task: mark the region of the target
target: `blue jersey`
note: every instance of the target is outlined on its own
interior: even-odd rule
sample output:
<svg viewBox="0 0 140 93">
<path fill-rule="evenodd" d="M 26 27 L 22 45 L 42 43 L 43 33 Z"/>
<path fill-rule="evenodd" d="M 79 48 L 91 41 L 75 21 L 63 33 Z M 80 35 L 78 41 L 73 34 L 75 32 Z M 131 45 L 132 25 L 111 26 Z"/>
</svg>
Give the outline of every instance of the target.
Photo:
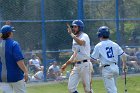
<svg viewBox="0 0 140 93">
<path fill-rule="evenodd" d="M 15 41 L 9 38 L 5 40 L 1 40 L 0 43 L 0 82 L 16 82 L 23 79 L 24 78 L 24 74 L 22 70 L 19 67 L 17 63 L 19 60 L 23 60 L 24 58 L 23 56 L 19 45 L 18 42 Z"/>
</svg>

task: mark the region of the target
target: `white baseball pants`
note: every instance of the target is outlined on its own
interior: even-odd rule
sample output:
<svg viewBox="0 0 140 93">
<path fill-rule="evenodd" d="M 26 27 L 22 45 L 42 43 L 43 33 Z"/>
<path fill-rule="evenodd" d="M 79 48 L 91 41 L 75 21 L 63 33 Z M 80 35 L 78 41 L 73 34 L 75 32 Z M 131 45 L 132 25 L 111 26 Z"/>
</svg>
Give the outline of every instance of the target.
<svg viewBox="0 0 140 93">
<path fill-rule="evenodd" d="M 20 81 L 12 83 L 1 83 L 1 88 L 3 92 L 4 93 L 26 93 L 26 89 L 24 80 L 20 80 Z"/>
<path fill-rule="evenodd" d="M 118 74 L 119 76 L 119 71 L 118 67 L 115 63 L 111 63 L 113 64 L 110 64 L 110 66 L 102 67 L 102 74 L 104 82 L 105 87 L 107 91 L 107 93 L 117 93 L 116 81 Z"/>
<path fill-rule="evenodd" d="M 91 93 L 94 91 L 91 89 L 91 83 L 92 79 L 91 74 L 93 70 L 93 67 L 91 62 L 84 62 L 86 63 L 76 64 L 75 64 L 74 68 L 72 70 L 69 78 L 68 87 L 70 93 L 72 93 L 76 91 L 77 91 L 77 87 L 79 83 L 80 78 L 81 79 L 84 87 L 85 93 Z M 92 92 L 90 92 L 91 90 Z"/>
</svg>

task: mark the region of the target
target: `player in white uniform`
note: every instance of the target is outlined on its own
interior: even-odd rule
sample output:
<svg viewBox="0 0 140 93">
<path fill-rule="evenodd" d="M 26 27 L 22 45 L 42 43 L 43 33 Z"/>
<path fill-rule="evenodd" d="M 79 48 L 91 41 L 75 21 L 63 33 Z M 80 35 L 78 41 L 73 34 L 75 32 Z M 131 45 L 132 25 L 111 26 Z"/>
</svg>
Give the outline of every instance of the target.
<svg viewBox="0 0 140 93">
<path fill-rule="evenodd" d="M 126 67 L 126 55 L 119 45 L 114 42 L 110 40 L 109 39 L 110 31 L 109 33 L 109 28 L 105 26 L 101 26 L 99 29 L 97 35 L 98 33 L 98 38 L 99 38 L 101 42 L 98 43 L 95 47 L 93 52 L 91 56 L 93 59 L 97 60 L 99 59 L 101 66 L 102 70 L 102 74 L 106 90 L 107 90 L 107 93 L 117 93 L 116 80 L 117 76 L 119 75 L 118 62 L 118 56 L 120 56 L 123 62 L 123 69 L 127 68 Z"/>
<path fill-rule="evenodd" d="M 43 71 L 37 71 L 39 72 L 35 73 L 35 75 L 29 77 L 29 82 L 36 81 L 43 81 L 44 78 Z"/>
<path fill-rule="evenodd" d="M 67 66 L 68 65 L 74 62 L 74 68 L 72 70 L 69 78 L 68 87 L 70 93 L 78 93 L 77 88 L 79 81 L 81 78 L 84 87 L 85 93 L 93 93 L 93 90 L 91 88 L 91 74 L 93 70 L 92 65 L 92 63 L 90 61 L 90 40 L 87 34 L 83 32 L 82 33 L 84 25 L 82 21 L 80 20 L 74 20 L 72 23 L 72 30 L 68 24 L 67 23 L 68 29 L 68 33 L 72 36 L 73 40 L 72 51 L 73 49 L 73 54 L 69 60 L 63 65 L 62 64 L 61 70 L 64 71 Z"/>
</svg>

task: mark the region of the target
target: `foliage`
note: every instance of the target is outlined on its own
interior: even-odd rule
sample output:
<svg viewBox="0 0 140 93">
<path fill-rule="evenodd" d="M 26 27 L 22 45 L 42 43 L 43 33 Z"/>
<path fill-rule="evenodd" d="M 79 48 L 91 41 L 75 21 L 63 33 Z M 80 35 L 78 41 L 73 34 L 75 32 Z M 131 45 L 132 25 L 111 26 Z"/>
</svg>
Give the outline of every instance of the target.
<svg viewBox="0 0 140 93">
<path fill-rule="evenodd" d="M 42 40 L 41 17 L 41 1 L 35 0 L 0 0 L 1 9 L 0 10 L 0 18 L 3 20 L 29 20 L 29 22 L 12 23 L 15 27 L 17 31 L 15 37 L 18 41 L 22 43 L 22 46 L 24 50 L 38 50 L 42 48 Z M 77 6 L 78 8 L 77 0 L 44 0 L 45 10 L 44 8 L 45 14 L 45 20 L 49 20 L 50 21 L 45 21 L 45 30 L 47 34 L 46 42 L 47 50 L 49 50 L 70 49 L 72 40 L 70 36 L 67 34 L 66 27 L 66 22 L 64 21 L 59 21 L 58 23 L 58 20 L 70 20 L 77 19 L 77 13 L 78 15 Z M 108 26 L 111 30 L 111 38 L 116 41 L 116 27 L 115 20 L 114 21 L 106 20 L 98 20 L 101 19 L 115 19 L 115 4 L 115 0 L 109 0 L 101 2 L 97 2 L 92 0 L 85 0 L 84 3 L 84 15 L 85 19 L 93 19 L 93 21 L 87 21 L 84 20 L 85 24 L 85 28 L 84 30 L 90 37 L 92 46 L 99 42 L 98 41 L 96 34 L 97 31 L 100 26 L 104 25 Z M 119 0 L 119 18 L 123 19 L 126 18 L 139 18 L 140 14 L 139 6 L 140 2 L 140 0 Z M 132 29 L 137 27 L 139 27 L 139 23 L 136 21 L 122 21 L 121 19 L 120 23 L 120 27 L 119 31 L 121 32 L 122 36 L 120 36 L 122 42 L 130 43 L 129 38 L 131 37 Z M 71 24 L 72 20 L 67 23 Z M 34 21 L 36 22 L 30 22 L 30 20 Z"/>
</svg>

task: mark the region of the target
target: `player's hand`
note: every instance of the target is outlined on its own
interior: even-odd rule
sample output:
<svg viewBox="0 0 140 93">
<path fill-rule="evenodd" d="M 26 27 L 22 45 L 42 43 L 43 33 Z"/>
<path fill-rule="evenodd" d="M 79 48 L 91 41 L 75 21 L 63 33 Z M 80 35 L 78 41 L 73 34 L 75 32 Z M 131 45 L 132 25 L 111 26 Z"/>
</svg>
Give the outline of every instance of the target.
<svg viewBox="0 0 140 93">
<path fill-rule="evenodd" d="M 25 83 L 26 82 L 28 81 L 28 73 L 25 73 L 24 76 Z"/>
<path fill-rule="evenodd" d="M 71 34 L 72 32 L 72 30 L 69 24 L 68 23 L 66 24 L 68 28 L 67 29 L 68 33 Z"/>
<path fill-rule="evenodd" d="M 64 72 L 67 66 L 66 63 L 62 65 L 61 70 L 62 74 Z"/>
<path fill-rule="evenodd" d="M 123 71 L 126 72 L 127 72 L 128 67 L 125 65 L 123 65 Z"/>
</svg>

